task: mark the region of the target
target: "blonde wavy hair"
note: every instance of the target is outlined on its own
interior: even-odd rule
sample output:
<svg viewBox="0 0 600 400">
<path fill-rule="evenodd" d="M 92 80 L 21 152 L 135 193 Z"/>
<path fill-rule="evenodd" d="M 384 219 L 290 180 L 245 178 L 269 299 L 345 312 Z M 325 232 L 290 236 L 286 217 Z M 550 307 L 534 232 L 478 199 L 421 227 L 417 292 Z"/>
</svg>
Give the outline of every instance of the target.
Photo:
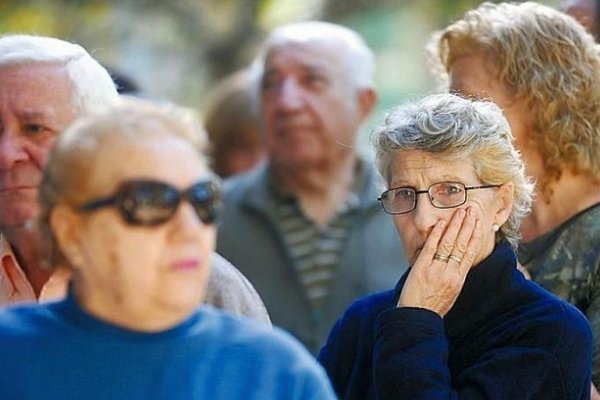
<svg viewBox="0 0 600 400">
<path fill-rule="evenodd" d="M 464 55 L 483 55 L 492 67 L 490 71 L 498 81 L 508 86 L 516 98 L 523 98 L 531 111 L 534 123 L 533 131 L 528 133 L 538 145 L 545 164 L 546 175 L 537 180 L 541 190 L 546 190 L 549 183 L 559 178 L 564 168 L 569 168 L 575 173 L 588 173 L 600 181 L 600 63 L 599 50 L 590 34 L 570 16 L 546 6 L 531 2 L 518 4 L 504 3 L 499 4 L 485 3 L 465 14 L 463 18 L 433 35 L 427 48 L 434 64 L 434 71 L 448 84 L 450 71 L 455 60 Z"/>
<path fill-rule="evenodd" d="M 506 239 L 516 250 L 520 237 L 519 231 L 522 220 L 529 212 L 531 208 L 533 185 L 526 176 L 524 164 L 518 151 L 513 144 L 514 140 L 509 126 L 500 109 L 494 103 L 486 101 L 472 101 L 453 94 L 438 94 L 426 97 L 416 103 L 401 106 L 391 111 L 380 125 L 375 128 L 371 137 L 371 142 L 375 150 L 378 170 L 389 187 L 391 180 L 391 165 L 393 160 L 402 157 L 402 151 L 417 150 L 428 152 L 443 160 L 463 160 L 473 166 L 477 175 L 483 184 L 501 185 L 511 181 L 514 186 L 514 204 L 508 219 L 496 234 L 496 242 Z"/>
</svg>

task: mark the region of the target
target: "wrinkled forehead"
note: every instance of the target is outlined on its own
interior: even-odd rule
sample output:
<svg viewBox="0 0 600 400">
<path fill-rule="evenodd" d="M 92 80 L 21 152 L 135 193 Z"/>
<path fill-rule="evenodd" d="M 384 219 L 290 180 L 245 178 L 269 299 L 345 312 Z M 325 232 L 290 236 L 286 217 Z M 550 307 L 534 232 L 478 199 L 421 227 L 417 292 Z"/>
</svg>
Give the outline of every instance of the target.
<svg viewBox="0 0 600 400">
<path fill-rule="evenodd" d="M 90 195 L 105 195 L 110 193 L 125 180 L 142 178 L 160 180 L 178 187 L 185 187 L 202 177 L 210 175 L 205 157 L 191 141 L 172 131 L 177 127 L 150 120 L 137 124 L 129 124 L 121 122 L 102 124 L 74 132 L 67 147 L 68 157 L 67 161 L 78 170 L 80 177 L 76 180 L 80 189 Z"/>
<path fill-rule="evenodd" d="M 459 157 L 457 153 L 453 152 L 432 152 L 424 150 L 403 150 L 394 153 L 391 160 L 390 181 L 390 186 L 400 186 L 410 184 L 414 185 L 421 181 L 432 183 L 444 181 L 470 182 L 475 181 L 479 178 L 472 158 L 467 156 Z"/>
<path fill-rule="evenodd" d="M 0 96 L 4 99 L 10 99 L 11 104 L 18 108 L 41 110 L 46 114 L 52 115 L 67 110 L 71 111 L 74 92 L 74 88 L 65 66 L 59 63 L 43 62 L 30 62 L 28 63 L 0 65 Z"/>
<path fill-rule="evenodd" d="M 286 66 L 294 66 L 306 68 L 316 68 L 330 71 L 333 73 L 340 73 L 346 68 L 347 58 L 346 53 L 340 48 L 340 44 L 335 41 L 327 40 L 322 41 L 312 40 L 293 41 L 288 40 L 270 45 L 265 57 L 264 66 L 265 73 L 278 68 Z"/>
<path fill-rule="evenodd" d="M 93 158 L 88 178 L 92 188 L 101 192 L 110 192 L 125 181 L 135 179 L 149 179 L 161 181 L 177 187 L 184 188 L 199 180 L 212 176 L 202 154 L 187 141 L 177 136 L 155 132 L 146 133 L 135 139 L 130 137 L 126 140 L 121 140 L 113 136 L 101 142 L 97 148 Z"/>
</svg>

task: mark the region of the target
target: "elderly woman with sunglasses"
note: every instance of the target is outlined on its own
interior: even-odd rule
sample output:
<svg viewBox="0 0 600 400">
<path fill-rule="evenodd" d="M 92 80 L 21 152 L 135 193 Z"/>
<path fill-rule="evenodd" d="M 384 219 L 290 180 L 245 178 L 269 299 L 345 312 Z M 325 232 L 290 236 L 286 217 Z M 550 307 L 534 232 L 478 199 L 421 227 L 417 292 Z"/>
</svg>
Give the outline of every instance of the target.
<svg viewBox="0 0 600 400">
<path fill-rule="evenodd" d="M 216 224 L 221 208 L 218 182 L 208 168 L 206 160 L 196 145 L 200 130 L 178 110 L 134 102 L 122 105 L 78 122 L 58 138 L 48 160 L 47 170 L 41 184 L 42 225 L 52 240 L 49 246 L 55 258 L 72 270 L 73 276 L 66 300 L 35 307 L 23 306 L 0 311 L 0 397 L 14 399 L 330 399 L 335 398 L 323 370 L 303 347 L 282 331 L 223 313 L 208 306 L 199 307 L 209 272 L 209 261 L 215 246 Z"/>
<path fill-rule="evenodd" d="M 319 356 L 340 399 L 545 399 L 589 399 L 591 364 L 591 330 L 585 318 L 571 305 L 555 297 L 524 277 L 518 270 L 515 255 L 520 221 L 529 210 L 532 190 L 506 120 L 497 106 L 488 102 L 472 101 L 450 94 L 429 96 L 417 103 L 400 107 L 391 112 L 373 134 L 378 166 L 389 188 L 379 197 L 384 211 L 392 215 L 406 253 L 410 257 L 411 267 L 393 290 L 369 296 L 354 303 L 336 324 Z"/>
</svg>

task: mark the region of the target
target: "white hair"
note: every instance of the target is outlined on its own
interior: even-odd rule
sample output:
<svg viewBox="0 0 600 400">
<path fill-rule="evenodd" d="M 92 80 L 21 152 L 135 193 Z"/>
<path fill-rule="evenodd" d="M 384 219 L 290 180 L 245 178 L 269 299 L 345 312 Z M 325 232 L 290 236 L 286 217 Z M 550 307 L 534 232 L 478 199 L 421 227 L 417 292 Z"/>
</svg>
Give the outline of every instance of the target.
<svg viewBox="0 0 600 400">
<path fill-rule="evenodd" d="M 375 68 L 374 57 L 373 53 L 364 40 L 358 33 L 346 27 L 332 23 L 317 21 L 308 21 L 284 25 L 275 29 L 269 34 L 252 66 L 252 76 L 256 83 L 260 82 L 264 71 L 264 62 L 270 50 L 274 47 L 289 43 L 335 43 L 338 53 L 342 57 L 347 76 L 355 89 L 366 89 L 375 87 L 373 77 Z"/>
<path fill-rule="evenodd" d="M 75 112 L 80 115 L 89 113 L 101 108 L 117 103 L 119 97 L 116 87 L 107 70 L 97 62 L 82 46 L 55 38 L 31 35 L 17 34 L 8 34 L 0 37 L 0 67 L 15 65 L 22 65 L 34 63 L 64 64 L 68 76 L 73 86 L 72 97 L 72 105 Z"/>
</svg>

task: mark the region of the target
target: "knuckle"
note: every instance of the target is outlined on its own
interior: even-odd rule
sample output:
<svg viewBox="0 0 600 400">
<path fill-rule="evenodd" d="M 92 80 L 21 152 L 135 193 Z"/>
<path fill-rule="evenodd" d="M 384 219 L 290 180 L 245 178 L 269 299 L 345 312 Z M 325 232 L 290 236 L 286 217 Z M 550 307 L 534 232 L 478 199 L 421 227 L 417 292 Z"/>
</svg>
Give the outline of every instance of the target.
<svg viewBox="0 0 600 400">
<path fill-rule="evenodd" d="M 452 244 L 446 243 L 442 243 L 441 245 L 441 249 L 445 252 L 444 254 L 446 255 L 451 253 L 453 249 L 454 246 Z"/>
<path fill-rule="evenodd" d="M 470 251 L 468 251 L 464 253 L 463 257 L 463 261 L 466 261 L 470 263 L 473 263 L 475 259 L 475 253 Z"/>
<path fill-rule="evenodd" d="M 455 247 L 455 251 L 456 249 L 460 254 L 461 255 L 466 253 L 467 249 L 467 248 L 466 244 L 462 243 L 457 243 Z"/>
</svg>

